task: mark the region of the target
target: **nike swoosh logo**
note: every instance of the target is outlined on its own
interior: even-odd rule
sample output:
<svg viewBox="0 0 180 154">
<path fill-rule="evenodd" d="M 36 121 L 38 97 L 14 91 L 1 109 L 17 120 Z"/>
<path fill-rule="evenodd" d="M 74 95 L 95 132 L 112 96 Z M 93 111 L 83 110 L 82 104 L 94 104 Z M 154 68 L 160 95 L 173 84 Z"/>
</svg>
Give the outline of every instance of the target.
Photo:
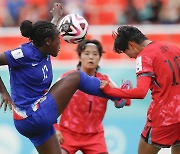
<svg viewBox="0 0 180 154">
<path fill-rule="evenodd" d="M 32 63 L 32 66 L 34 66 L 38 65 L 38 63 Z"/>
</svg>

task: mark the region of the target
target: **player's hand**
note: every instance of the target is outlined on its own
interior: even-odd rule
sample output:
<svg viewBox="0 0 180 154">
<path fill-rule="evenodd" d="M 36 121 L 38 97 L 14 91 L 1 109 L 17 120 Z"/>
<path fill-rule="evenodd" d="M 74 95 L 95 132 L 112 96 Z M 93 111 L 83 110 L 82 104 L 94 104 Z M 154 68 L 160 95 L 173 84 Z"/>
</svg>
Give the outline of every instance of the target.
<svg viewBox="0 0 180 154">
<path fill-rule="evenodd" d="M 61 18 L 63 14 L 63 5 L 60 3 L 54 3 L 54 5 L 51 11 L 50 12 L 52 13 L 53 17 L 57 17 Z"/>
<path fill-rule="evenodd" d="M 121 89 L 131 89 L 133 86 L 131 81 L 129 80 L 122 80 Z"/>
<path fill-rule="evenodd" d="M 117 108 L 123 108 L 126 104 L 126 99 L 122 99 L 120 100 L 114 100 L 114 106 Z"/>
<path fill-rule="evenodd" d="M 54 5 L 51 11 L 50 11 L 52 14 L 53 18 L 51 22 L 55 24 L 56 25 L 57 25 L 59 20 L 62 18 L 63 12 L 63 7 L 61 3 L 54 3 Z"/>
<path fill-rule="evenodd" d="M 112 86 L 109 81 L 103 80 L 101 80 L 100 85 L 100 89 L 102 89 L 108 85 L 111 87 Z M 114 88 L 113 86 L 112 88 Z"/>
<path fill-rule="evenodd" d="M 10 109 L 11 111 L 13 106 L 15 109 L 15 105 L 10 96 L 8 92 L 2 92 L 1 95 L 1 99 L 0 110 L 4 104 L 4 111 L 8 110 L 7 109 L 8 106 Z"/>
<path fill-rule="evenodd" d="M 57 130 L 56 131 L 56 135 L 58 139 L 58 140 L 60 143 L 60 144 L 64 142 L 64 139 L 62 134 L 61 131 Z"/>
<path fill-rule="evenodd" d="M 118 108 L 122 108 L 122 107 L 126 106 L 130 106 L 131 104 L 131 99 L 122 99 L 122 100 L 115 102 L 115 106 Z M 131 81 L 129 80 L 122 80 L 121 89 L 131 89 L 133 86 Z M 124 106 L 123 105 L 124 103 Z"/>
</svg>

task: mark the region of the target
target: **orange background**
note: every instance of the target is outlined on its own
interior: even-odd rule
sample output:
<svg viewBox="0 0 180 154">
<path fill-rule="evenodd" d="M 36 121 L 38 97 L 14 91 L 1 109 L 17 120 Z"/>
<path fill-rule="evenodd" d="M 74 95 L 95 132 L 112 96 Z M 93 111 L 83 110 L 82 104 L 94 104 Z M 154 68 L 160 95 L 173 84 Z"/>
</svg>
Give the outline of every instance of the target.
<svg viewBox="0 0 180 154">
<path fill-rule="evenodd" d="M 98 39 L 102 42 L 104 50 L 107 53 L 102 57 L 105 59 L 115 59 L 126 58 L 126 55 L 122 54 L 116 54 L 113 50 L 113 40 L 112 36 L 107 34 L 108 35 L 101 35 Z M 13 37 L 11 36 L 1 37 L 0 35 L 0 52 L 7 51 L 5 50 L 13 49 L 19 46 L 23 43 L 28 42 L 28 39 L 24 38 L 20 36 Z M 77 56 L 75 51 L 76 49 L 76 44 L 70 44 L 66 42 L 61 39 L 60 52 L 60 53 L 57 58 L 58 59 L 69 60 L 73 59 L 77 59 Z M 167 41 L 177 45 L 178 47 L 180 43 L 180 34 L 149 34 L 147 35 L 150 40 L 152 40 L 159 41 L 157 40 L 163 41 Z M 92 38 L 91 35 L 88 35 L 87 38 Z"/>
</svg>

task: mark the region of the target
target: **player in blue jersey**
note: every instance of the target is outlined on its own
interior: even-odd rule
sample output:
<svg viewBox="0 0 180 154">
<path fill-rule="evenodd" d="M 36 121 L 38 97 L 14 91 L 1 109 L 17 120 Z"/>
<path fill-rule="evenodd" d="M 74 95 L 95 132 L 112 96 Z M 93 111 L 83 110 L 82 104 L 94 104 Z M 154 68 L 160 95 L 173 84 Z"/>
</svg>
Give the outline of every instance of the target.
<svg viewBox="0 0 180 154">
<path fill-rule="evenodd" d="M 0 65 L 8 65 L 9 69 L 10 76 L 11 96 L 15 106 L 13 109 L 14 124 L 19 133 L 30 139 L 40 154 L 61 154 L 60 147 L 53 126 L 54 123 L 57 123 L 57 118 L 63 111 L 68 104 L 69 101 L 78 88 L 79 89 L 89 94 L 105 97 L 112 99 L 112 97 L 109 97 L 103 94 L 101 90 L 99 89 L 100 85 L 100 80 L 94 77 L 90 77 L 81 71 L 78 71 L 71 73 L 57 82 L 50 88 L 51 83 L 53 78 L 51 61 L 50 56 L 56 57 L 58 53 L 60 48 L 60 44 L 59 31 L 56 25 L 50 22 L 46 21 L 38 21 L 33 24 L 30 20 L 26 20 L 21 23 L 20 29 L 22 36 L 29 38 L 30 42 L 23 44 L 19 47 L 13 50 L 10 50 L 0 54 Z M 8 98 L 8 102 L 3 102 L 7 107 L 7 104 L 11 104 L 12 102 L 10 98 Z M 0 82 L 0 93 L 4 87 L 2 82 Z"/>
</svg>

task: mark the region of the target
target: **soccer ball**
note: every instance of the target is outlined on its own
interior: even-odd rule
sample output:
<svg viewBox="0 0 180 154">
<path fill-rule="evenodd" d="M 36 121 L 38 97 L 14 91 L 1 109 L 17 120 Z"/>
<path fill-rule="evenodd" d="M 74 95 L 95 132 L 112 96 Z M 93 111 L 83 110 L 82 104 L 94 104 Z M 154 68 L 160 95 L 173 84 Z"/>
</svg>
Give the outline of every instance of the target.
<svg viewBox="0 0 180 154">
<path fill-rule="evenodd" d="M 59 25 L 60 35 L 62 36 L 63 40 L 64 40 L 69 43 L 73 43 L 76 44 L 82 41 L 86 36 L 88 29 L 88 23 L 85 19 L 85 18 L 77 14 L 69 14 L 67 15 L 61 20 Z"/>
</svg>

